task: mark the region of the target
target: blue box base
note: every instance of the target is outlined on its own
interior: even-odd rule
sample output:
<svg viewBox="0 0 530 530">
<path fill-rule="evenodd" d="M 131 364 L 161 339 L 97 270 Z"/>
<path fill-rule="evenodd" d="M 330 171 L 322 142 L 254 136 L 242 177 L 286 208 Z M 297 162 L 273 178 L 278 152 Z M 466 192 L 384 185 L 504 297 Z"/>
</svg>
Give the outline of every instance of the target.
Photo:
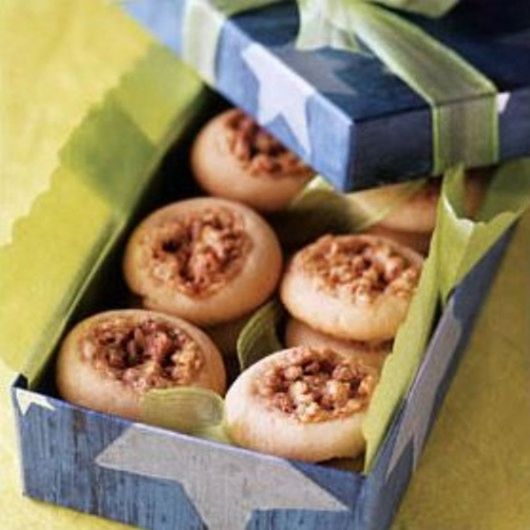
<svg viewBox="0 0 530 530">
<path fill-rule="evenodd" d="M 72 405 L 41 390 L 27 390 L 21 377 L 12 389 L 20 442 L 24 491 L 29 497 L 153 530 L 209 528 L 236 530 L 240 528 L 276 530 L 298 528 L 310 530 L 386 530 L 390 525 L 467 342 L 475 319 L 494 276 L 510 237 L 507 233 L 488 253 L 458 287 L 440 319 L 419 372 L 406 400 L 395 417 L 372 472 L 367 475 L 272 457 L 139 424 Z M 411 413 L 427 415 L 426 431 L 418 433 L 409 428 Z M 437 379 L 435 389 L 432 393 L 433 374 Z M 427 394 L 432 401 L 424 401 Z"/>
</svg>

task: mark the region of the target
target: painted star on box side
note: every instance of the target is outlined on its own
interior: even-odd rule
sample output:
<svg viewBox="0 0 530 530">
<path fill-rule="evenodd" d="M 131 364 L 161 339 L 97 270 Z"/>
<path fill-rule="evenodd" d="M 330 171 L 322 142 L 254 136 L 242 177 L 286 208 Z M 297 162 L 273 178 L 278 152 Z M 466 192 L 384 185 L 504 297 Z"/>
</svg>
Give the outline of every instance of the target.
<svg viewBox="0 0 530 530">
<path fill-rule="evenodd" d="M 162 431 L 137 424 L 126 431 L 97 457 L 96 464 L 104 468 L 133 473 L 154 478 L 175 481 L 181 484 L 189 499 L 208 528 L 219 530 L 244 530 L 254 510 L 322 510 L 343 513 L 349 509 L 331 494 L 283 459 L 263 456 L 259 458 L 247 451 L 208 444 L 204 441 L 184 438 L 174 439 Z"/>
<path fill-rule="evenodd" d="M 404 414 L 390 460 L 386 475 L 390 476 L 411 442 L 413 446 L 413 468 L 417 467 L 420 455 L 428 434 L 436 400 L 437 393 L 453 359 L 453 355 L 462 335 L 462 325 L 454 315 L 454 300 L 448 304 L 447 310 L 451 316 L 451 320 L 446 322 L 446 332 L 439 341 L 436 349 L 432 351 L 428 362 L 424 364 L 416 384 L 411 390 L 406 403 Z"/>
</svg>

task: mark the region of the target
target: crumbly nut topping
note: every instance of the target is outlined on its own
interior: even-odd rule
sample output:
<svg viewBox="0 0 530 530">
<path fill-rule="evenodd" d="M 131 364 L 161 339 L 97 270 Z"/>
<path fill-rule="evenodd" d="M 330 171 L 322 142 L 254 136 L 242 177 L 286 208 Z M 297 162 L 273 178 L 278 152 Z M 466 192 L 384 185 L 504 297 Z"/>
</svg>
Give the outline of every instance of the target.
<svg viewBox="0 0 530 530">
<path fill-rule="evenodd" d="M 367 407 L 378 379 L 375 369 L 355 361 L 345 359 L 329 349 L 321 350 L 304 347 L 298 347 L 291 350 L 283 359 L 267 369 L 255 383 L 255 390 L 260 397 L 267 400 L 270 406 L 304 423 L 319 422 L 347 416 L 363 410 Z"/>
<path fill-rule="evenodd" d="M 253 177 L 265 174 L 278 178 L 286 176 L 298 176 L 302 178 L 310 178 L 314 172 L 307 166 L 293 153 L 287 149 L 264 129 L 259 126 L 255 121 L 240 110 L 236 109 L 229 114 L 226 122 L 227 128 L 227 140 L 229 149 Z"/>
<path fill-rule="evenodd" d="M 183 216 L 168 219 L 147 231 L 143 241 L 146 250 L 145 259 L 146 265 L 155 279 L 189 296 L 198 297 L 211 295 L 218 291 L 228 282 L 239 273 L 252 246 L 251 239 L 245 230 L 243 217 L 227 208 L 220 207 L 202 210 Z"/>
<path fill-rule="evenodd" d="M 348 296 L 359 302 L 370 302 L 383 293 L 395 294 L 407 298 L 411 296 L 418 282 L 420 274 L 420 267 L 395 250 L 391 245 L 383 241 L 375 243 L 367 238 L 353 235 L 339 236 L 326 235 L 304 249 L 298 254 L 296 259 L 306 273 L 317 279 L 321 288 L 342 296 Z"/>
<path fill-rule="evenodd" d="M 149 318 L 139 321 L 129 317 L 114 317 L 96 322 L 81 340 L 81 351 L 82 359 L 90 363 L 100 372 L 111 378 L 132 386 L 139 391 L 146 391 L 153 388 L 162 388 L 190 384 L 203 366 L 203 359 L 199 345 L 184 331 L 163 321 L 159 321 Z"/>
</svg>

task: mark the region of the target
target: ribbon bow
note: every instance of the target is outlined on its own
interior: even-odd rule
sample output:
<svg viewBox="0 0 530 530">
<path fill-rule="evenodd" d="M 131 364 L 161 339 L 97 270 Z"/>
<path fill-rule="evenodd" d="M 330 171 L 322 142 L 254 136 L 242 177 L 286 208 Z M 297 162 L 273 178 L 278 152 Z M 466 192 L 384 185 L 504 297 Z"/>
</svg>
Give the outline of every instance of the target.
<svg viewBox="0 0 530 530">
<path fill-rule="evenodd" d="M 355 52 L 361 51 L 356 37 L 357 23 L 362 21 L 363 13 L 356 10 L 365 3 L 374 4 L 374 0 L 348 0 L 344 1 L 326 0 L 297 0 L 301 17 L 300 30 L 297 43 L 299 47 L 308 49 L 328 46 L 333 48 L 349 50 Z M 459 0 L 378 0 L 377 3 L 397 9 L 435 18 L 441 17 L 454 7 Z M 353 24 L 341 24 L 340 15 L 345 11 L 350 11 L 356 15 Z M 352 17 L 347 14 L 344 23 Z"/>
<path fill-rule="evenodd" d="M 383 62 L 385 66 L 425 100 L 432 107 L 433 153 L 432 174 L 438 174 L 460 162 L 467 166 L 483 166 L 497 163 L 499 156 L 498 117 L 496 97 L 497 91 L 493 83 L 464 59 L 411 22 L 387 7 L 433 17 L 444 16 L 459 0 L 318 0 L 297 0 L 300 17 L 300 27 L 296 45 L 301 49 L 331 47 L 357 53 L 361 50 L 360 42 Z M 184 30 L 184 58 L 196 66 L 206 80 L 214 85 L 216 52 L 220 32 L 227 18 L 235 14 L 281 2 L 283 0 L 189 0 Z"/>
</svg>

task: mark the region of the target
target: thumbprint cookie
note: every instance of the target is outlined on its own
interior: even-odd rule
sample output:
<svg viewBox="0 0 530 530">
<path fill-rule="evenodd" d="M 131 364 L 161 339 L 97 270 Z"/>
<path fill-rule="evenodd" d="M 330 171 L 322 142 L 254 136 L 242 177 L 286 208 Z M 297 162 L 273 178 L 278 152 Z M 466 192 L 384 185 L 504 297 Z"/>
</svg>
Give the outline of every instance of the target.
<svg viewBox="0 0 530 530">
<path fill-rule="evenodd" d="M 227 431 L 233 441 L 243 447 L 278 456 L 312 462 L 323 461 L 338 457 L 355 457 L 361 454 L 365 446 L 361 425 L 378 380 L 378 371 L 358 360 L 332 350 L 297 347 L 275 353 L 263 359 L 241 374 L 228 391 L 226 398 L 225 421 Z"/>
<path fill-rule="evenodd" d="M 405 317 L 420 276 L 423 259 L 418 253 L 388 239 L 362 234 L 352 235 L 326 235 L 297 252 L 289 263 L 281 285 L 281 298 L 291 315 L 315 329 L 340 339 L 363 341 L 382 341 L 392 339 Z"/>
<path fill-rule="evenodd" d="M 225 370 L 220 353 L 210 339 L 200 330 L 182 319 L 144 310 L 114 310 L 95 315 L 77 324 L 62 343 L 57 363 L 56 382 L 60 394 L 69 401 L 88 408 L 137 420 L 140 414 L 140 402 L 144 394 L 152 389 L 163 389 L 181 386 L 200 386 L 224 395 L 226 384 Z"/>
<path fill-rule="evenodd" d="M 223 199 L 209 197 L 186 200 L 169 205 L 155 212 L 142 222 L 132 235 L 126 249 L 124 263 L 125 278 L 131 290 L 142 298 L 145 307 L 175 315 L 201 326 L 211 326 L 235 320 L 248 313 L 266 300 L 276 288 L 282 268 L 282 252 L 276 236 L 267 223 L 255 212 L 242 204 Z"/>
<path fill-rule="evenodd" d="M 277 211 L 287 206 L 315 173 L 295 155 L 287 149 L 251 118 L 238 109 L 232 109 L 221 114 L 208 123 L 199 134 L 192 150 L 192 167 L 199 185 L 209 194 L 242 202 L 260 211 L 266 212 Z"/>
</svg>

